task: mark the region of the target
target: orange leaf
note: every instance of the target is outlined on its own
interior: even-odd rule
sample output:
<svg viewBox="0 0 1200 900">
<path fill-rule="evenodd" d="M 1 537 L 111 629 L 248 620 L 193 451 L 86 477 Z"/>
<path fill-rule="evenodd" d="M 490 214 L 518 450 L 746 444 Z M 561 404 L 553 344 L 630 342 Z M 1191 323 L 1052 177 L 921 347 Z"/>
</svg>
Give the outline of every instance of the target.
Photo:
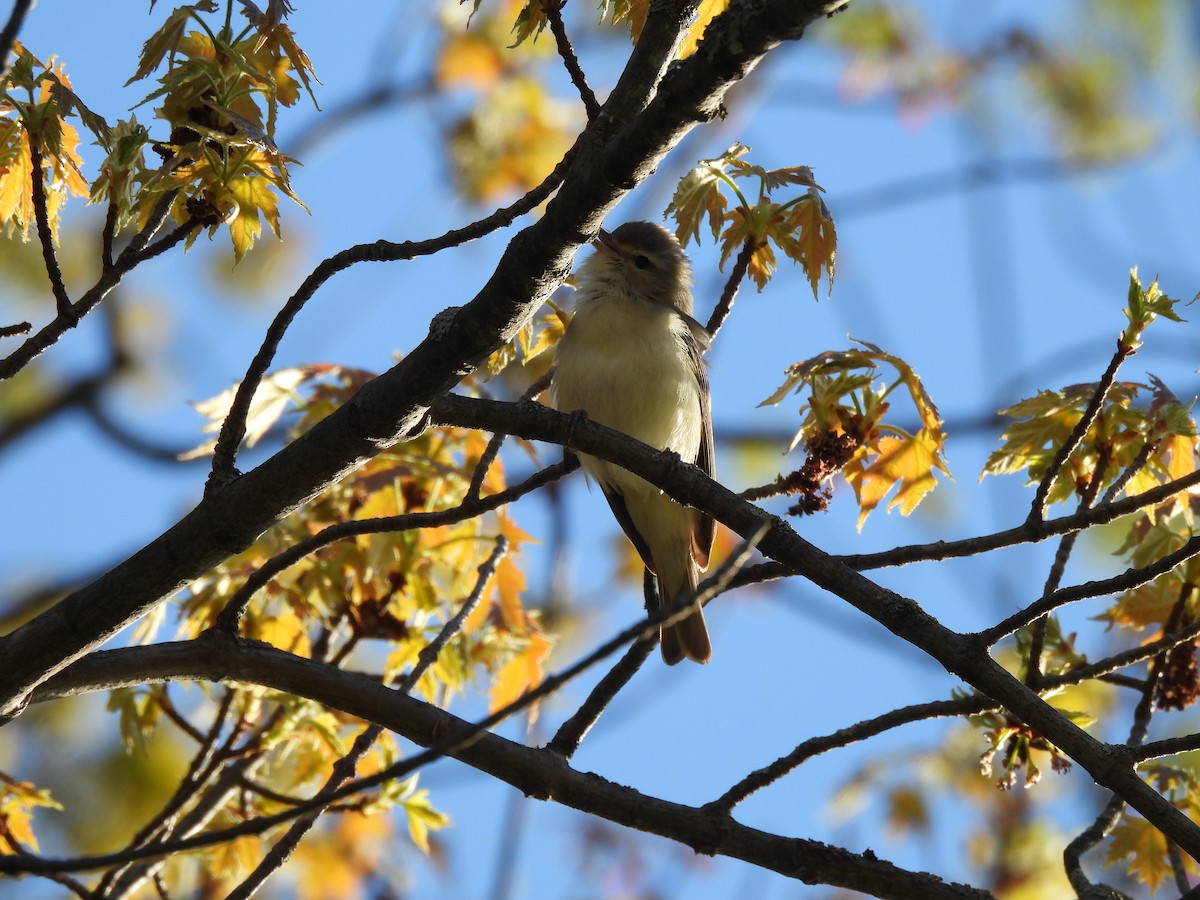
<svg viewBox="0 0 1200 900">
<path fill-rule="evenodd" d="M 547 637 L 537 631 L 530 635 L 527 647 L 507 662 L 497 673 L 492 685 L 489 701 L 489 712 L 494 712 L 508 705 L 541 682 L 543 675 L 543 663 L 553 646 Z"/>
<path fill-rule="evenodd" d="M 474 34 L 464 33 L 455 36 L 444 45 L 436 63 L 435 80 L 440 85 L 464 85 L 480 89 L 488 88 L 497 82 L 505 69 L 504 61 L 496 47 L 483 38 Z"/>
</svg>

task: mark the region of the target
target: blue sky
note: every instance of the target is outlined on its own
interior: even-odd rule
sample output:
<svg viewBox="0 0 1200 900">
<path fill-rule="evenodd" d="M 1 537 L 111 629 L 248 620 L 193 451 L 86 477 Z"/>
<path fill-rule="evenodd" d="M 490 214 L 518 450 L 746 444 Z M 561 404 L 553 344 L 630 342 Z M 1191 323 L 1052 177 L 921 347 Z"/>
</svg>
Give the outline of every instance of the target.
<svg viewBox="0 0 1200 900">
<path fill-rule="evenodd" d="M 1056 150 L 1008 71 L 994 76 L 969 110 L 937 109 L 921 120 L 900 116 L 891 101 L 837 102 L 842 61 L 816 40 L 782 49 L 755 77 L 753 92 L 732 99 L 730 119 L 694 133 L 610 219 L 657 218 L 687 168 L 740 139 L 762 166 L 810 165 L 823 187 L 839 233 L 838 272 L 831 296 L 814 302 L 802 272 L 786 263 L 762 295 L 746 288 L 710 356 L 717 431 L 794 431 L 797 399 L 760 409 L 792 362 L 848 345 L 848 335 L 877 343 L 914 365 L 947 422 L 952 481 L 946 481 L 911 520 L 877 511 L 859 534 L 851 496 L 842 486 L 828 515 L 796 523 L 800 533 L 830 553 L 863 552 L 913 542 L 983 533 L 1020 522 L 1030 497 L 1017 478 L 977 480 L 996 433 L 964 426 L 1037 390 L 1097 379 L 1115 345 L 1131 265 L 1181 298 L 1200 291 L 1194 247 L 1200 157 L 1188 122 L 1168 118 L 1158 149 L 1141 162 L 1067 177 L 1012 177 L 969 190 L 941 190 L 951 176 L 975 166 L 1053 162 Z M 720 599 L 709 614 L 715 661 L 668 670 L 652 660 L 586 740 L 576 766 L 669 799 L 700 804 L 802 740 L 903 704 L 947 697 L 957 680 L 836 599 L 798 580 L 773 594 L 752 590 Z M 419 106 L 387 112 L 319 143 L 293 173 L 294 187 L 313 213 L 284 208 L 284 238 L 295 250 L 287 272 L 263 300 L 238 303 L 204 272 L 222 263 L 205 243 L 138 271 L 129 293 L 145 301 L 148 335 L 161 334 L 167 377 L 122 388 L 111 409 L 131 429 L 170 446 L 198 444 L 201 420 L 187 404 L 218 393 L 241 376 L 274 310 L 318 259 L 360 240 L 425 238 L 478 217 L 481 211 L 449 198 L 436 116 Z M 13 522 L 0 547 L 0 591 L 11 597 L 40 580 L 93 569 L 132 552 L 175 521 L 200 496 L 204 467 L 169 467 L 132 459 L 73 415 L 15 444 L 0 463 L 0 494 Z M 490 273 L 513 228 L 436 258 L 383 266 L 360 266 L 325 285 L 288 332 L 275 367 L 326 360 L 380 371 L 422 338 L 432 313 L 470 298 Z M 829 811 L 831 789 L 866 758 L 936 741 L 938 727 L 918 726 L 809 764 L 737 811 L 746 824 L 874 851 L 901 864 L 964 877 L 957 834 L 928 842 L 889 843 L 866 819 L 838 824 Z M 348 15 L 331 4 L 299 3 L 292 24 L 322 80 L 317 98 L 329 110 L 381 79 L 408 77 L 428 47 L 424 4 L 372 1 Z M 22 38 L 36 56 L 59 54 L 85 102 L 112 120 L 145 95 L 143 84 L 123 89 L 139 44 L 168 10 L 132 3 L 97 36 L 94 3 L 46 0 L 32 12 Z M 881 572 L 878 581 L 915 598 L 952 628 L 981 628 L 1034 598 L 1054 548 L 1032 546 L 976 561 Z M 511 789 L 444 762 L 423 777 L 456 825 L 446 836 L 456 868 L 452 882 L 419 866 L 413 897 L 488 896 Z M 575 476 L 568 497 L 578 543 L 570 556 L 570 583 L 591 613 L 596 641 L 634 621 L 640 598 L 614 585 L 606 547 L 616 534 L 600 496 Z M 584 896 L 574 879 L 576 840 L 589 823 L 563 808 L 529 801 L 513 896 Z M 820 896 L 824 893 L 729 860 L 691 860 L 685 848 L 654 855 L 647 878 L 665 897 Z M 964 14 L 960 3 L 930 0 L 916 4 L 937 35 L 972 47 L 999 24 L 1044 28 L 1078 13 L 1082 4 L 1002 2 Z M 1185 400 L 1195 394 L 1196 327 L 1163 322 L 1124 372 L 1129 379 L 1162 376 Z M 88 322 L 62 340 L 47 361 L 64 372 L 86 372 L 99 361 L 99 322 Z M 735 490 L 799 465 L 799 455 L 746 460 L 724 455 L 718 475 Z M 698 310 L 705 315 L 724 283 L 711 244 L 692 249 Z M 590 42 L 579 50 L 601 96 L 615 70 L 608 44 Z M 1098 549 L 1082 549 L 1066 583 L 1115 568 Z M 584 696 L 582 683 L 546 706 L 543 727 L 552 728 Z M 319 113 L 303 103 L 279 127 L 283 146 Z M 548 528 L 544 507 L 527 500 L 514 513 L 530 531 Z M 1069 831 L 1090 820 L 1090 808 L 1057 811 Z M 1078 610 L 1071 624 L 1095 636 L 1094 608 Z M 887 199 L 923 179 L 929 182 L 906 200 Z M 586 646 L 572 643 L 558 660 L 564 665 Z M 535 549 L 531 571 L 545 572 Z"/>
</svg>

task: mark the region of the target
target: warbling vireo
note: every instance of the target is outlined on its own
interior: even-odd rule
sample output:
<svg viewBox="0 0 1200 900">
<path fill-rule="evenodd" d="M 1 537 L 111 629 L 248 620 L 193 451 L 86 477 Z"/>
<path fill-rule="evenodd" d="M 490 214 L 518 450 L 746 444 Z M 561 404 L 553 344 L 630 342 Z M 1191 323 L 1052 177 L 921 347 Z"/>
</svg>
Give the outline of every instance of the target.
<svg viewBox="0 0 1200 900">
<path fill-rule="evenodd" d="M 709 344 L 709 332 L 692 317 L 691 268 L 674 234 L 651 222 L 628 222 L 609 233 L 602 230 L 594 243 L 596 250 L 575 273 L 576 313 L 558 347 L 553 392 L 555 407 L 564 412 L 582 411 L 593 421 L 611 427 L 660 450 L 670 450 L 712 475 L 714 471 L 710 395 L 702 354 Z M 707 567 L 715 526 L 710 516 L 678 504 L 655 486 L 615 465 L 580 453 L 581 466 L 600 485 L 615 516 L 647 567 L 656 574 L 661 604 L 697 587 L 698 572 Z M 661 633 L 662 658 L 672 666 L 685 657 L 707 663 L 712 649 L 699 605 L 685 618 Z"/>
</svg>

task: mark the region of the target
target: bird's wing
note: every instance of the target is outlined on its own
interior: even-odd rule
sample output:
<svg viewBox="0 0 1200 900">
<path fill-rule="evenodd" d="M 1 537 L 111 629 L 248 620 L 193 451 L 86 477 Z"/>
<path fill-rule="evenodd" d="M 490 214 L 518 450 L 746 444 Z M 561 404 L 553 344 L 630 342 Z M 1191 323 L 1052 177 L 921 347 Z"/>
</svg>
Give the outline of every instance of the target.
<svg viewBox="0 0 1200 900">
<path fill-rule="evenodd" d="M 619 491 L 612 487 L 601 485 L 603 493 L 615 517 L 630 541 L 634 546 L 646 567 L 652 572 L 657 573 L 649 548 L 645 540 L 635 526 L 627 508 L 624 497 Z"/>
<path fill-rule="evenodd" d="M 695 464 L 711 478 L 715 478 L 714 447 L 710 388 L 703 353 L 707 346 L 707 341 L 701 339 L 699 332 L 707 339 L 708 332 L 696 322 L 697 327 L 685 332 L 685 343 L 699 387 L 700 412 L 703 424 L 701 439 Z M 715 523 L 711 516 L 699 512 L 697 528 L 693 534 L 692 556 L 702 569 L 707 567 L 714 538 Z"/>
</svg>

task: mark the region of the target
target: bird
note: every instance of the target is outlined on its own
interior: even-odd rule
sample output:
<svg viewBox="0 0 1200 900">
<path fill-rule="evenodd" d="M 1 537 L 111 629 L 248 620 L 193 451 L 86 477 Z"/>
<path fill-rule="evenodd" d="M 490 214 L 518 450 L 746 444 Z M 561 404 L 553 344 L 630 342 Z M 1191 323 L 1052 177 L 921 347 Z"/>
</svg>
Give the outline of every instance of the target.
<svg viewBox="0 0 1200 900">
<path fill-rule="evenodd" d="M 551 400 L 560 413 L 583 412 L 589 420 L 608 426 L 661 451 L 671 451 L 713 477 L 714 465 L 710 389 L 703 355 L 711 342 L 707 329 L 692 317 L 691 267 L 676 235 L 657 223 L 631 220 L 608 232 L 601 228 L 592 253 L 575 272 L 575 312 L 557 348 Z M 614 464 L 580 453 L 582 468 L 600 487 L 619 524 L 657 581 L 660 605 L 696 589 L 700 572 L 707 568 L 715 529 L 712 517 L 676 502 L 654 485 Z M 711 659 L 711 644 L 702 611 L 698 603 L 685 618 L 659 632 L 663 661 L 672 666 L 686 658 L 703 664 Z"/>
</svg>

